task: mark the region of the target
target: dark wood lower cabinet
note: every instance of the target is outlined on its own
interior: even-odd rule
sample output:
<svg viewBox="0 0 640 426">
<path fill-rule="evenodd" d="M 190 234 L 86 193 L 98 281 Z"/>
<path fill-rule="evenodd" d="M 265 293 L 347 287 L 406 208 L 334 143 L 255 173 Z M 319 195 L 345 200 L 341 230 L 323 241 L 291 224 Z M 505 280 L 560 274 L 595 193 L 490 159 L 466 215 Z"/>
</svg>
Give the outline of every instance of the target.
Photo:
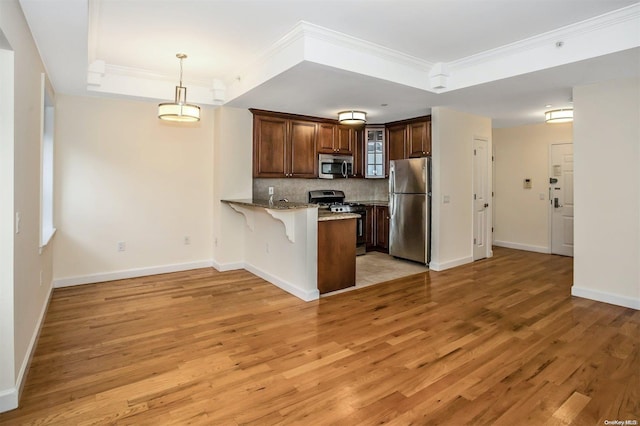
<svg viewBox="0 0 640 426">
<path fill-rule="evenodd" d="M 387 206 L 375 206 L 376 226 L 377 237 L 377 241 L 376 246 L 383 251 L 388 253 L 389 247 L 389 210 Z"/>
<path fill-rule="evenodd" d="M 350 287 L 355 286 L 356 258 L 356 219 L 318 221 L 318 243 L 317 266 L 317 284 L 320 294 L 326 293 Z"/>
<path fill-rule="evenodd" d="M 367 206 L 365 230 L 366 228 L 366 246 L 367 250 L 373 250 L 387 252 L 389 248 L 388 244 L 389 238 L 389 210 L 387 206 L 375 205 L 377 206 Z"/>
</svg>

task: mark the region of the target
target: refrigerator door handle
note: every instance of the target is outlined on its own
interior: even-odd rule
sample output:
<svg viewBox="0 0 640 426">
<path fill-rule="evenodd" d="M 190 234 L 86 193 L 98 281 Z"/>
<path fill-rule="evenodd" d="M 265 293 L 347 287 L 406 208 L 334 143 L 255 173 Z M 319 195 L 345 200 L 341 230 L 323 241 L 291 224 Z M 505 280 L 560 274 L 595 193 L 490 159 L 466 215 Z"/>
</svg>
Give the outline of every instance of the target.
<svg viewBox="0 0 640 426">
<path fill-rule="evenodd" d="M 390 200 L 390 204 L 389 208 L 390 212 L 390 218 L 393 218 L 395 214 L 395 195 L 392 191 L 389 195 Z"/>
<path fill-rule="evenodd" d="M 395 170 L 393 166 L 391 168 L 390 166 L 389 179 L 389 193 L 392 194 L 395 192 Z"/>
</svg>

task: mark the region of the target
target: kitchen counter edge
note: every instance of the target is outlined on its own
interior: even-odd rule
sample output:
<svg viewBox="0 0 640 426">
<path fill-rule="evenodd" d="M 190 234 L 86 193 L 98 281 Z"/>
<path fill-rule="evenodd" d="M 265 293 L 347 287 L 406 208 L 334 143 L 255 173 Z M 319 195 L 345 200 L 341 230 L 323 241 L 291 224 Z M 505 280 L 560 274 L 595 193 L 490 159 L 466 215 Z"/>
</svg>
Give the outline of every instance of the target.
<svg viewBox="0 0 640 426">
<path fill-rule="evenodd" d="M 357 200 L 355 201 L 351 201 L 349 202 L 360 204 L 367 206 L 388 206 L 390 201 L 386 200 L 365 200 L 363 201 Z"/>
<path fill-rule="evenodd" d="M 286 210 L 297 209 L 314 208 L 318 208 L 318 204 L 301 203 L 297 202 L 281 201 L 276 201 L 270 202 L 269 200 L 257 199 L 224 199 L 220 201 L 228 204 L 234 204 L 252 207 L 257 207 L 276 210 Z"/>
</svg>

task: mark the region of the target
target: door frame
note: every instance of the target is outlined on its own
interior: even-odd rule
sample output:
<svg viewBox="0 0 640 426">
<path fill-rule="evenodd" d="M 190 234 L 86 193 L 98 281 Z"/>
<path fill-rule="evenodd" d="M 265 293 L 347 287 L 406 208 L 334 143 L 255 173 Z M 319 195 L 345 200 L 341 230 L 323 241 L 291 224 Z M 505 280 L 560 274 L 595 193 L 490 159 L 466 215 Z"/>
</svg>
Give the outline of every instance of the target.
<svg viewBox="0 0 640 426">
<path fill-rule="evenodd" d="M 493 239 L 491 230 L 493 221 L 492 219 L 493 213 L 493 199 L 492 195 L 493 191 L 493 166 L 492 162 L 493 150 L 490 138 L 483 136 L 474 136 L 472 141 L 471 152 L 472 167 L 471 178 L 472 181 L 471 186 L 472 191 L 471 204 L 471 217 L 472 227 L 471 244 L 472 260 L 475 261 L 485 258 L 489 258 L 493 256 L 493 252 L 492 247 Z M 480 257 L 476 258 L 475 253 L 475 245 L 473 241 L 473 235 L 475 235 L 475 203 L 473 197 L 473 191 L 475 187 L 475 167 L 474 152 L 476 140 L 487 144 L 486 174 L 487 186 L 487 192 L 486 197 L 489 205 L 485 217 L 485 250 L 484 257 Z"/>
<path fill-rule="evenodd" d="M 573 145 L 573 140 L 569 141 L 560 141 L 550 142 L 548 145 L 548 153 L 547 176 L 547 182 L 546 182 L 548 191 L 547 196 L 548 205 L 547 206 L 548 216 L 547 214 L 548 236 L 548 253 L 552 255 L 552 242 L 553 234 L 552 230 L 553 226 L 553 214 L 554 210 L 553 205 L 553 198 L 551 192 L 551 185 L 549 180 L 551 177 L 551 170 L 553 161 L 552 156 L 552 147 L 555 145 L 564 145 L 569 144 Z M 574 207 L 574 218 L 575 216 L 575 205 Z M 575 246 L 575 241 L 574 242 L 574 248 Z"/>
<path fill-rule="evenodd" d="M 0 95 L 0 152 L 0 293 L 4 295 L 0 299 L 0 321 L 3 325 L 0 329 L 0 344 L 4 349 L 0 354 L 0 413 L 17 407 L 19 391 L 16 387 L 15 354 L 14 334 L 15 330 L 14 317 L 14 251 L 15 243 L 14 224 L 15 210 L 14 197 L 15 191 L 14 160 L 15 154 L 14 131 L 14 55 L 0 28 Z"/>
</svg>

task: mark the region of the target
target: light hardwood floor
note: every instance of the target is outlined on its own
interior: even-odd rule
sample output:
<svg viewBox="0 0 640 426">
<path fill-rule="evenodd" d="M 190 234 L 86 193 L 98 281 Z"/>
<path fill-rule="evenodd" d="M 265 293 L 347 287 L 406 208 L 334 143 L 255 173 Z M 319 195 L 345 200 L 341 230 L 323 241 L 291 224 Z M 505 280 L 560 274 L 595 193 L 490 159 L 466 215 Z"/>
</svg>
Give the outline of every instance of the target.
<svg viewBox="0 0 640 426">
<path fill-rule="evenodd" d="M 605 420 L 640 420 L 640 311 L 570 297 L 573 260 L 569 258 L 497 248 L 493 258 L 439 273 L 431 271 L 305 303 L 245 271 L 219 272 L 207 269 L 55 290 L 26 382 L 19 409 L 0 415 L 0 424 L 181 424 L 303 424 L 364 424 L 527 425 L 550 424 L 603 425 Z"/>
</svg>

